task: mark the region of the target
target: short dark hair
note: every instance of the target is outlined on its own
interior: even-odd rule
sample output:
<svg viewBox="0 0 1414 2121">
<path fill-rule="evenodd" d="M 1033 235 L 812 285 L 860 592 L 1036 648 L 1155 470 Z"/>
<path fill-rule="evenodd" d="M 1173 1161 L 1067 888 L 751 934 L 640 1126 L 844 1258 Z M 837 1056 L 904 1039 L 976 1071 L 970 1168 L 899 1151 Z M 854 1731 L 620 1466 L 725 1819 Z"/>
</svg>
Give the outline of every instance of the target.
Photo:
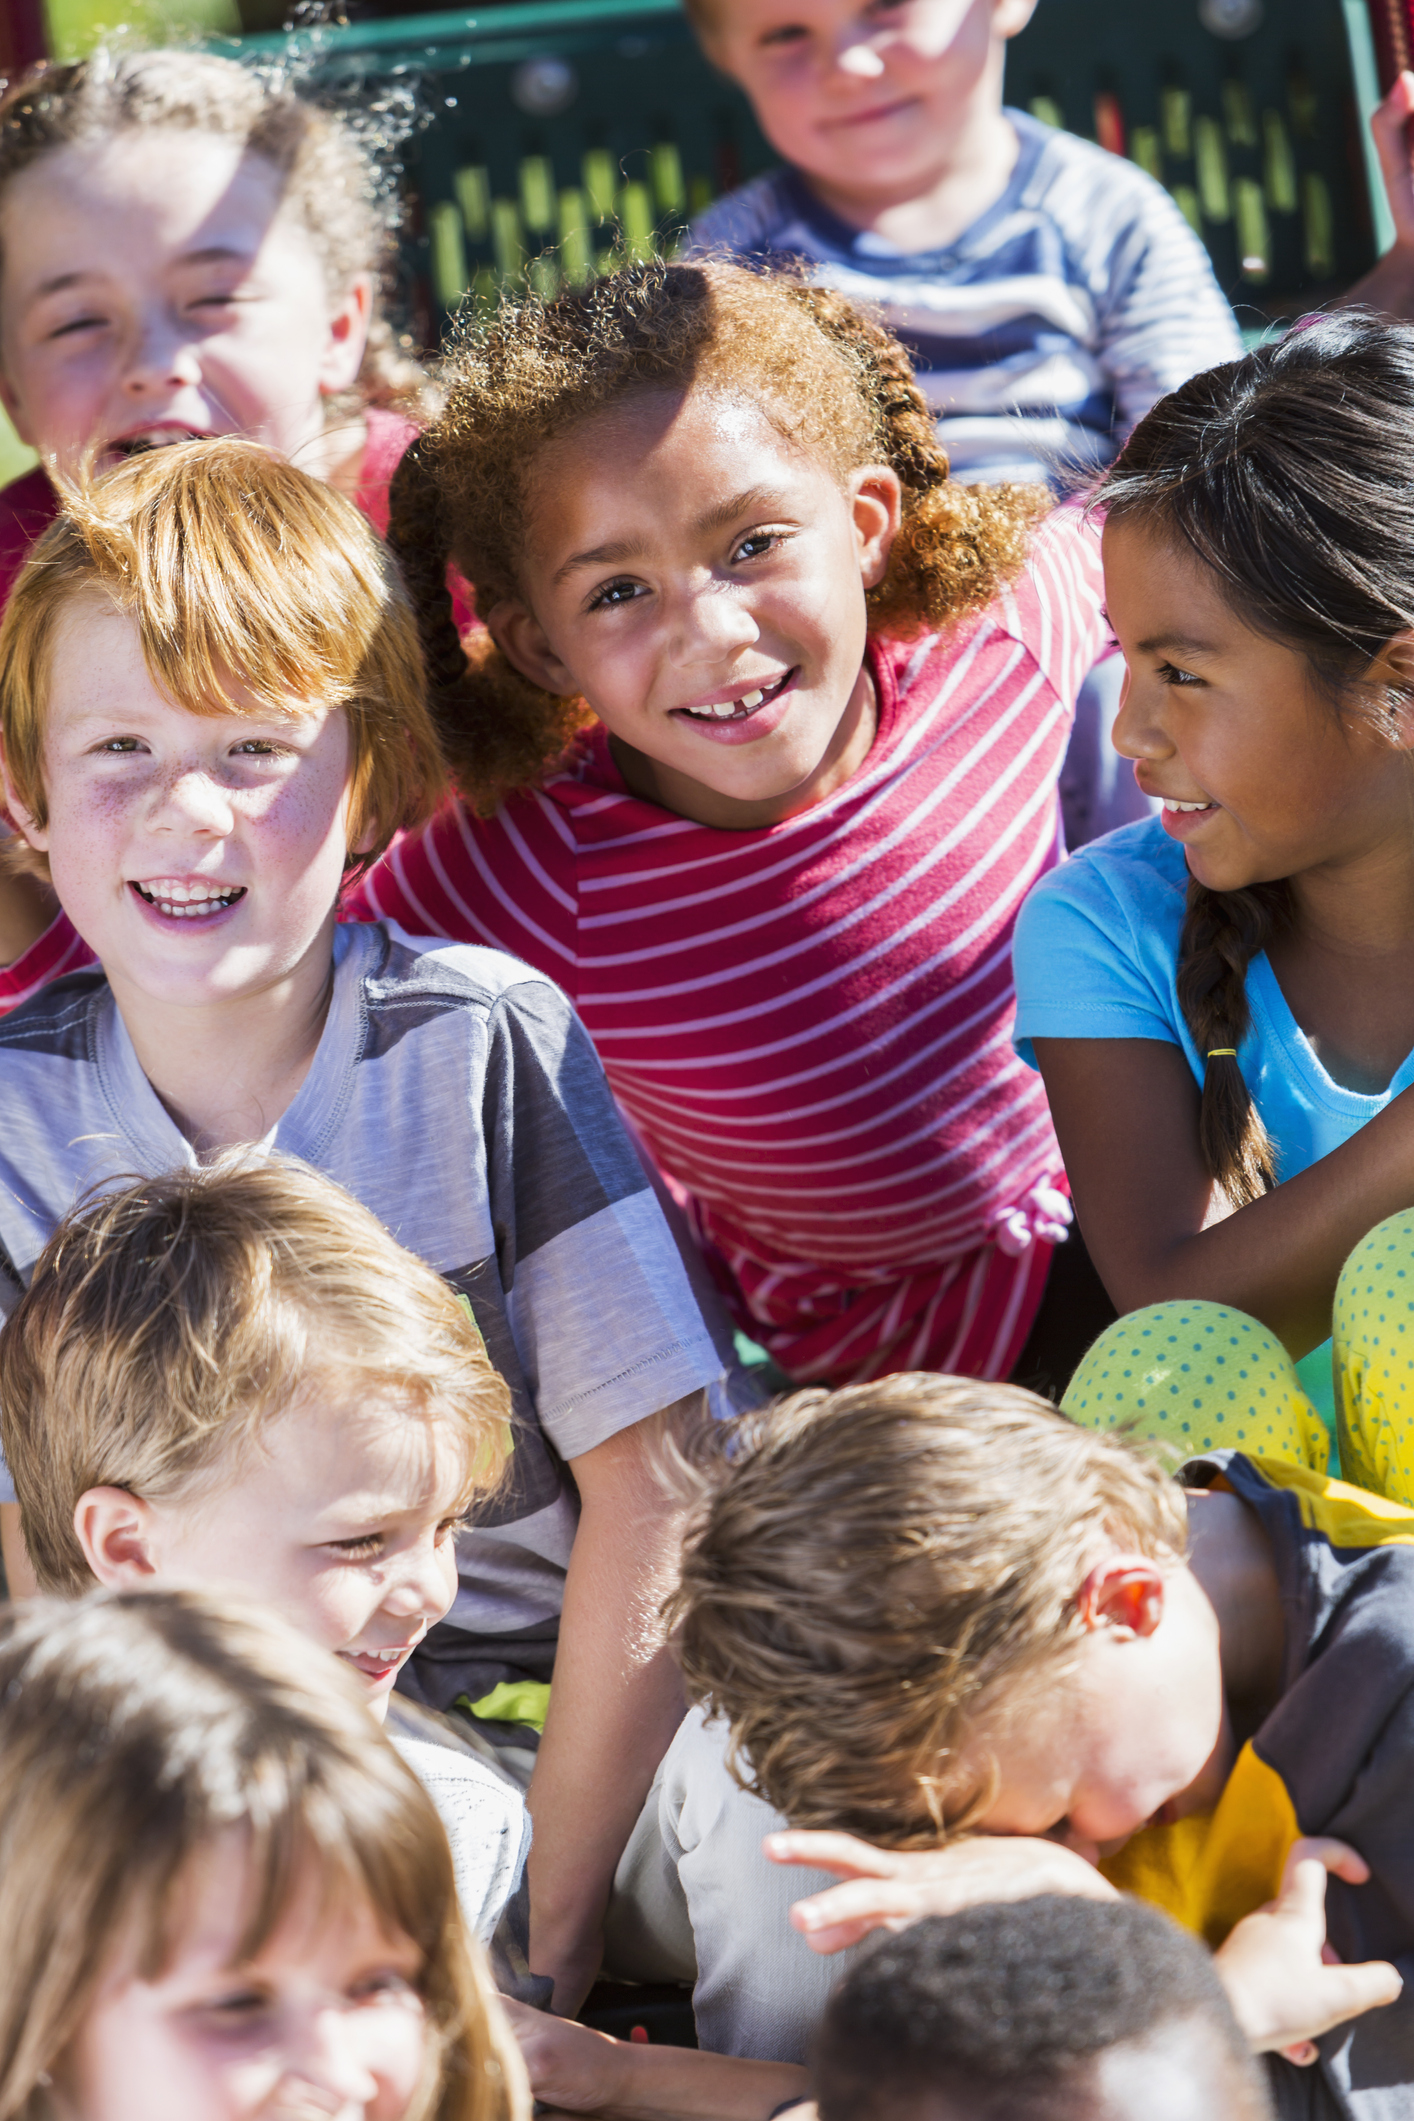
<svg viewBox="0 0 1414 2121">
<path fill-rule="evenodd" d="M 1253 2117 L 1268 2111 L 1259 2073 L 1207 1950 L 1167 1917 L 1137 1901 L 1048 1895 L 983 1905 L 947 1917 L 929 1918 L 881 1939 L 851 1970 L 832 1995 L 814 2046 L 812 2076 L 821 2121 L 860 2121 L 890 2111 L 902 2100 L 942 2097 L 965 2108 L 1019 2114 L 1028 2097 L 1057 2118 L 1068 2109 L 1067 2079 L 1077 2096 L 1076 2113 L 1088 2112 L 1088 2064 L 1112 2047 L 1141 2041 L 1162 2027 L 1185 2021 L 1201 2022 L 1252 2089 Z"/>
</svg>

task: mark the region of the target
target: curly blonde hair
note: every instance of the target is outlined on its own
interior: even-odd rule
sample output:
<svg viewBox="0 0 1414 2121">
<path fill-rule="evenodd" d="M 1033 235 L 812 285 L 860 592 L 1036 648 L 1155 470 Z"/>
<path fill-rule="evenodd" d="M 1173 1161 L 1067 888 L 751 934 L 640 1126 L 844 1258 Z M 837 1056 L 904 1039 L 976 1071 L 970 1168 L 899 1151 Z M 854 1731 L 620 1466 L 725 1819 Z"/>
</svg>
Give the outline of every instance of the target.
<svg viewBox="0 0 1414 2121">
<path fill-rule="evenodd" d="M 358 275 L 369 272 L 385 294 L 390 286 L 397 219 L 396 199 L 348 121 L 298 95 L 279 74 L 198 50 L 100 50 L 81 61 L 60 65 L 43 63 L 4 88 L 0 96 L 0 195 L 15 177 L 46 155 L 69 145 L 151 128 L 203 132 L 234 141 L 271 164 L 285 180 L 285 202 L 308 232 L 320 256 L 330 296 L 339 298 Z M 396 410 L 418 419 L 432 416 L 437 404 L 427 375 L 395 333 L 377 302 L 354 389 L 327 402 L 327 416 L 338 419 L 369 405 Z"/>
<path fill-rule="evenodd" d="M 548 441 L 597 412 L 647 390 L 704 386 L 750 392 L 789 443 L 824 458 L 839 478 L 874 462 L 892 467 L 903 487 L 903 519 L 883 580 L 867 594 L 870 631 L 897 635 L 939 629 L 987 604 L 1024 561 L 1029 532 L 1050 502 L 1042 489 L 1020 486 L 973 488 L 955 483 L 905 350 L 892 334 L 837 293 L 790 274 L 766 274 L 729 261 L 712 260 L 632 266 L 549 301 L 512 295 L 490 320 L 469 325 L 465 341 L 443 367 L 444 412 L 407 453 L 393 481 L 389 538 L 404 570 L 419 620 L 445 750 L 466 803 L 488 816 L 506 795 L 543 778 L 591 715 L 584 699 L 556 696 L 522 677 L 484 634 L 464 647 L 456 634 L 445 576 L 449 557 L 474 584 L 483 613 L 518 593 L 532 467 Z"/>
<path fill-rule="evenodd" d="M 698 1472 L 705 1491 L 686 1539 L 680 1586 L 666 1606 L 689 1695 L 729 1721 L 732 1773 L 797 1827 L 843 1829 L 889 1847 L 929 1846 L 972 1822 L 993 1794 L 967 1747 L 1063 1674 L 1082 1634 L 1075 1595 L 1108 1540 L 1121 1539 L 1154 1559 L 1180 1559 L 1186 1546 L 1186 1512 L 1178 1484 L 1123 1439 L 1077 1427 L 1044 1401 L 1016 1387 L 925 1373 L 906 1373 L 837 1391 L 803 1390 L 740 1422 L 717 1463 Z"/>
</svg>

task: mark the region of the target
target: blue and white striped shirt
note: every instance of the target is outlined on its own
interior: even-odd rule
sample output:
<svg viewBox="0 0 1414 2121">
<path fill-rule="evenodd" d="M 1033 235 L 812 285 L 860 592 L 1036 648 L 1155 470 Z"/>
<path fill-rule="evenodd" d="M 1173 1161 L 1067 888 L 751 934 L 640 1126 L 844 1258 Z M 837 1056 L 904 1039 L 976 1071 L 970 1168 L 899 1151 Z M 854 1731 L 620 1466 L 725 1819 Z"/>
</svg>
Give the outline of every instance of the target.
<svg viewBox="0 0 1414 2121">
<path fill-rule="evenodd" d="M 692 248 L 776 261 L 803 257 L 813 278 L 880 310 L 910 350 L 957 477 L 968 482 L 1049 479 L 1109 462 L 1134 424 L 1163 394 L 1203 369 L 1242 354 L 1241 336 L 1202 245 L 1162 186 L 1125 159 L 1008 109 L 1021 147 L 1006 191 L 953 243 L 933 251 L 903 252 L 877 235 L 852 228 L 820 204 L 796 170 L 772 171 L 716 203 L 691 226 Z"/>
</svg>

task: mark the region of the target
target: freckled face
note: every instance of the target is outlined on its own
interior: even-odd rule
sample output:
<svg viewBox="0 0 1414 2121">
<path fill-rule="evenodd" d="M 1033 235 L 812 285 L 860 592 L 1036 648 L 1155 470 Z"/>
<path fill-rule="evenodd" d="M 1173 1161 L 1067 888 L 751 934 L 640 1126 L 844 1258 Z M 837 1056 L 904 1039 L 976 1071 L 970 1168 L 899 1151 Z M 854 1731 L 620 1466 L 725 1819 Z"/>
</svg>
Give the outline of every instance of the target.
<svg viewBox="0 0 1414 2121">
<path fill-rule="evenodd" d="M 231 1829 L 193 1861 L 181 1937 L 168 1965 L 152 1980 L 123 1965 L 107 1978 L 72 2046 L 53 2071 L 60 2110 L 72 2121 L 354 2121 L 404 2121 L 423 2077 L 429 2043 L 424 2007 L 416 1988 L 423 1956 L 407 1936 L 385 1934 L 366 1899 L 347 1899 L 330 1909 L 315 1874 L 302 1874 L 275 1932 L 252 1959 L 240 1957 L 241 1931 L 248 1920 L 250 1883 L 245 1836 Z"/>
<path fill-rule="evenodd" d="M 135 623 L 91 598 L 77 598 L 61 620 L 52 652 L 43 759 L 49 818 L 43 828 L 14 810 L 29 841 L 47 852 L 56 892 L 75 927 L 103 962 L 121 1001 L 130 992 L 173 1005 L 207 1005 L 268 989 L 319 962 L 326 968 L 346 856 L 351 744 L 344 712 L 320 707 L 285 714 L 197 716 L 167 700 L 147 670 Z"/>
<path fill-rule="evenodd" d="M 548 445 L 536 462 L 522 577 L 527 602 L 549 643 L 558 690 L 581 693 L 615 738 L 694 786 L 746 805 L 811 794 L 847 714 L 854 712 L 865 687 L 866 590 L 884 574 L 897 504 L 897 482 L 888 470 L 857 471 L 843 485 L 821 461 L 789 446 L 753 403 L 704 390 L 646 395 L 585 422 Z"/>
</svg>

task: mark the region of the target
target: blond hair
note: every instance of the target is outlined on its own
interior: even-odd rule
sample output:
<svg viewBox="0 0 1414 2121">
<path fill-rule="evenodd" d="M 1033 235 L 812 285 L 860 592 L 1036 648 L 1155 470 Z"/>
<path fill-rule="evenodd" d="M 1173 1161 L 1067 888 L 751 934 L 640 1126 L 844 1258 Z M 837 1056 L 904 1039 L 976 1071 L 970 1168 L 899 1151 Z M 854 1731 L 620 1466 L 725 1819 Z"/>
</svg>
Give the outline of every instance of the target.
<svg viewBox="0 0 1414 2121">
<path fill-rule="evenodd" d="M 866 594 L 871 632 L 904 634 L 939 628 L 986 605 L 1024 562 L 1029 532 L 1050 501 L 1042 489 L 1021 486 L 965 487 L 954 481 L 905 349 L 890 332 L 835 292 L 786 273 L 768 274 L 725 260 L 629 267 L 549 301 L 511 295 L 443 367 L 446 404 L 440 418 L 409 447 L 392 482 L 389 534 L 417 609 L 445 749 L 464 800 L 482 814 L 546 773 L 590 715 L 585 701 L 551 694 L 518 673 L 485 633 L 460 641 L 445 578 L 449 556 L 475 586 L 482 616 L 517 594 L 535 463 L 548 440 L 603 409 L 645 392 L 700 387 L 750 394 L 790 444 L 821 458 L 838 478 L 876 462 L 894 469 L 903 489 L 902 521 L 883 580 Z"/>
<path fill-rule="evenodd" d="M 138 1978 L 156 1979 L 180 1948 L 184 1888 L 203 1849 L 234 1828 L 245 1835 L 251 1892 L 236 1963 L 257 1955 L 274 1933 L 312 1863 L 336 1915 L 339 1895 L 367 1902 L 385 1931 L 406 1936 L 423 1955 L 417 1979 L 428 2031 L 426 2076 L 406 2121 L 527 2121 L 525 2076 L 479 1949 L 464 1936 L 447 1838 L 427 1793 L 374 1723 L 356 1681 L 271 1612 L 189 1592 L 95 1593 L 78 1604 L 27 1604 L 0 1623 L 0 1935 L 0 2121 L 55 2121 L 60 2109 L 48 2082 L 81 2031 L 101 1983 L 131 1957 Z"/>
<path fill-rule="evenodd" d="M 153 129 L 200 132 L 227 139 L 270 164 L 282 179 L 283 204 L 300 220 L 320 258 L 330 299 L 337 302 L 357 277 L 367 272 L 384 291 L 391 283 L 398 210 L 396 187 L 380 170 L 349 119 L 319 108 L 294 91 L 282 69 L 265 69 L 195 50 L 100 50 L 73 64 L 40 64 L 11 85 L 0 99 L 0 199 L 10 181 L 45 156 L 67 146 Z M 428 418 L 437 401 L 406 341 L 396 339 L 378 301 L 354 390 L 327 402 L 327 413 L 335 418 L 372 404 Z"/>
<path fill-rule="evenodd" d="M 77 596 L 89 595 L 133 620 L 151 677 L 173 701 L 193 714 L 293 715 L 334 706 L 347 715 L 351 741 L 349 842 L 374 841 L 349 867 L 366 867 L 401 829 L 412 829 L 432 814 L 444 785 L 436 734 L 427 710 L 416 627 L 386 550 L 358 510 L 327 485 L 246 438 L 230 437 L 175 446 L 124 463 L 89 485 L 66 488 L 63 510 L 33 547 L 0 623 L 0 738 L 14 791 L 38 826 L 47 823 L 43 755 L 50 670 L 57 627 Z M 47 873 L 47 858 L 31 849 L 26 861 Z"/>
<path fill-rule="evenodd" d="M 1123 1440 L 1074 1426 L 1045 1402 L 1016 1387 L 917 1373 L 844 1389 L 800 1391 L 740 1423 L 687 1536 L 680 1586 L 668 1606 L 689 1694 L 730 1721 L 732 1772 L 797 1826 L 846 1829 L 891 1846 L 924 1845 L 967 1823 L 986 1794 L 959 1757 L 981 1718 L 1004 1713 L 1033 1683 L 1062 1669 L 1080 1637 L 1075 1594 L 1096 1553 L 1117 1537 L 1156 1558 L 1181 1556 L 1187 1532 L 1178 1486 Z"/>
<path fill-rule="evenodd" d="M 93 1582 L 72 1522 L 77 1501 L 90 1487 L 113 1486 L 156 1501 L 239 1468 L 244 1450 L 265 1425 L 321 1380 L 410 1400 L 419 1418 L 448 1425 L 464 1444 L 463 1506 L 495 1487 L 505 1459 L 511 1401 L 466 1305 L 434 1270 L 399 1244 L 366 1208 L 298 1160 L 234 1150 L 210 1163 L 95 1194 L 61 1223 L 35 1265 L 29 1288 L 0 1336 L 0 1427 L 32 1561 L 44 1589 L 80 1591 Z"/>
</svg>

